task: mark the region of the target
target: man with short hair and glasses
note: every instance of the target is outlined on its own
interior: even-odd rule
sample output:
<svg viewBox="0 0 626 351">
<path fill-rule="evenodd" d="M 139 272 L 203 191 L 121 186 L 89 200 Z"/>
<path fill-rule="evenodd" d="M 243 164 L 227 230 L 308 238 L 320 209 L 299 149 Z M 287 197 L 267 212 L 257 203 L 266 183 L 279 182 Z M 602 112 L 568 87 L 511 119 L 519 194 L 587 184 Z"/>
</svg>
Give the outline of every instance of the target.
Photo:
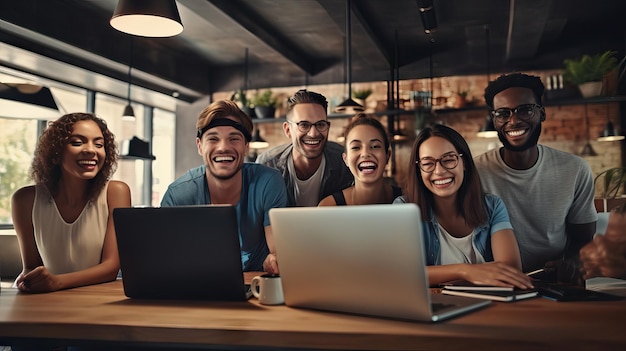
<svg viewBox="0 0 626 351">
<path fill-rule="evenodd" d="M 592 171 L 588 163 L 580 157 L 542 145 L 538 142 L 546 115 L 542 102 L 544 86 L 539 77 L 518 73 L 499 76 L 485 88 L 485 100 L 490 109 L 494 124 L 503 147 L 494 149 L 476 157 L 475 161 L 480 174 L 481 183 L 486 192 L 499 195 L 507 206 L 519 245 L 524 271 L 529 271 L 558 263 L 560 279 L 573 281 L 579 250 L 593 238 L 597 217 L 594 202 L 594 187 Z"/>
<path fill-rule="evenodd" d="M 282 173 L 287 189 L 290 206 L 317 206 L 320 200 L 351 185 L 353 181 L 352 174 L 343 161 L 342 154 L 344 150 L 343 146 L 327 140 L 330 124 L 327 120 L 327 110 L 328 104 L 326 98 L 321 94 L 305 90 L 300 90 L 288 99 L 288 105 L 286 120 L 283 124 L 284 133 L 292 142 L 274 147 L 259 155 L 256 162 L 277 169 Z"/>
</svg>

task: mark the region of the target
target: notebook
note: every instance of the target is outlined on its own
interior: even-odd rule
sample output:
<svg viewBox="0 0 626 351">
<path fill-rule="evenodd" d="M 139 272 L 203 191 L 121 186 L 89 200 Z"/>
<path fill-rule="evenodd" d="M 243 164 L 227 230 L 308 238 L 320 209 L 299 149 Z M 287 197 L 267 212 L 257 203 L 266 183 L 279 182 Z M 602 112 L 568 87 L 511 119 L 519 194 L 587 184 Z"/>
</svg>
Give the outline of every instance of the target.
<svg viewBox="0 0 626 351">
<path fill-rule="evenodd" d="M 525 290 L 512 290 L 508 291 L 502 290 L 452 290 L 445 288 L 442 291 L 443 294 L 458 296 L 463 296 L 477 298 L 487 299 L 504 302 L 513 302 L 538 296 L 539 292 L 533 289 Z"/>
<path fill-rule="evenodd" d="M 441 321 L 488 305 L 492 301 L 430 293 L 425 265 L 420 212 L 415 204 L 398 204 L 394 205 L 377 205 L 322 207 L 276 208 L 269 212 L 283 287 L 285 303 L 289 306 L 419 321 Z"/>
<path fill-rule="evenodd" d="M 114 210 L 113 215 L 119 253 L 122 278 L 125 295 L 130 298 L 157 299 L 232 300 L 245 300 L 249 295 L 244 284 L 236 212 L 234 206 L 205 206 L 119 208 Z"/>
</svg>

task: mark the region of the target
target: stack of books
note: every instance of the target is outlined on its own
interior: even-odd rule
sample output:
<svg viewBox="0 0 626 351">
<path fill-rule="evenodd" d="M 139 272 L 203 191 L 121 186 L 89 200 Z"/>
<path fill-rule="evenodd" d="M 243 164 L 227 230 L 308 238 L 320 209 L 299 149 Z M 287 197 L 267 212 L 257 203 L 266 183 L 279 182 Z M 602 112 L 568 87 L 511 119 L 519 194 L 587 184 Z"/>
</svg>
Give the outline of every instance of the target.
<svg viewBox="0 0 626 351">
<path fill-rule="evenodd" d="M 443 294 L 468 297 L 495 300 L 493 301 L 511 302 L 530 298 L 538 296 L 538 291 L 534 289 L 528 290 L 523 290 L 509 287 L 478 285 L 464 280 L 458 280 L 442 284 L 442 292 Z"/>
</svg>

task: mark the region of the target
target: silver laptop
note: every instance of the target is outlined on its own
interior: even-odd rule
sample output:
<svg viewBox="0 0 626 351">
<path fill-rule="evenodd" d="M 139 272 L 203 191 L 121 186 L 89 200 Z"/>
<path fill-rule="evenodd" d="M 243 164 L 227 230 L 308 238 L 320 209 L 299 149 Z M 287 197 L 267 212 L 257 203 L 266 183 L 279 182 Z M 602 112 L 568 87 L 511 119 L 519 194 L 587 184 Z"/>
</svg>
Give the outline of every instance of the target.
<svg viewBox="0 0 626 351">
<path fill-rule="evenodd" d="M 115 208 L 113 215 L 119 253 L 123 284 L 125 295 L 132 298 L 153 299 L 235 300 L 246 300 L 250 295 L 248 287 L 244 284 L 236 212 L 233 206 L 207 206 L 198 206 L 123 208 Z"/>
<path fill-rule="evenodd" d="M 278 208 L 270 210 L 269 214 L 273 232 L 286 305 L 291 306 L 420 321 L 440 321 L 487 305 L 492 301 L 430 293 L 425 264 L 420 211 L 414 203 L 393 205 L 379 205 L 320 207 Z"/>
</svg>

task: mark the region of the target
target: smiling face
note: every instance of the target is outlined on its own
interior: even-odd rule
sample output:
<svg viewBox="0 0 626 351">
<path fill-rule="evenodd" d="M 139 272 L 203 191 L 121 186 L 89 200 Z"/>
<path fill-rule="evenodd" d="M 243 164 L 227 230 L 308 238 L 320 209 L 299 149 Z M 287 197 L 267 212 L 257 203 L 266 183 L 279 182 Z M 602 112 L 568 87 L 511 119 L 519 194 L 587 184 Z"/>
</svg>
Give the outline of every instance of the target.
<svg viewBox="0 0 626 351">
<path fill-rule="evenodd" d="M 316 159 L 322 156 L 328 137 L 328 129 L 324 132 L 320 133 L 313 124 L 306 134 L 299 131 L 298 127 L 295 123 L 306 121 L 312 124 L 321 121 L 327 121 L 325 109 L 320 105 L 315 103 L 300 103 L 295 105 L 288 115 L 287 118 L 289 122 L 285 122 L 283 126 L 285 134 L 291 139 L 293 146 L 293 152 L 308 159 Z"/>
<path fill-rule="evenodd" d="M 103 166 L 106 157 L 105 140 L 100 128 L 97 123 L 91 120 L 82 120 L 77 122 L 73 125 L 72 132 L 68 140 L 63 149 L 61 157 L 61 167 L 63 176 L 67 176 L 76 177 L 82 179 L 92 179 L 96 176 Z"/>
<path fill-rule="evenodd" d="M 217 179 L 226 180 L 232 178 L 240 171 L 243 166 L 245 156 L 248 152 L 248 144 L 242 132 L 231 126 L 219 126 L 207 130 L 202 134 L 201 138 L 196 138 L 198 152 L 203 158 L 209 174 Z M 230 117 L 226 117 L 232 120 L 237 122 L 237 119 Z"/>
<path fill-rule="evenodd" d="M 498 136 L 505 148 L 514 151 L 524 151 L 536 145 L 541 133 L 541 123 L 545 118 L 545 112 L 543 108 L 535 108 L 535 115 L 531 118 L 527 120 L 519 118 L 516 114 L 512 114 L 511 118 L 506 122 L 502 123 L 494 118 L 494 126 L 498 132 Z M 525 104 L 536 104 L 537 102 L 533 92 L 531 89 L 520 87 L 513 87 L 504 90 L 494 96 L 493 103 L 494 110 L 501 108 L 505 108 L 514 109 L 519 106 Z"/>
<path fill-rule="evenodd" d="M 346 151 L 343 155 L 344 161 L 351 171 L 354 176 L 356 182 L 370 183 L 378 181 L 383 177 L 386 165 L 390 155 L 389 151 L 385 149 L 384 138 L 377 129 L 369 125 L 358 125 L 350 130 L 346 138 Z"/>
<path fill-rule="evenodd" d="M 435 197 L 448 197 L 455 196 L 463 183 L 464 179 L 464 163 L 462 157 L 459 157 L 456 167 L 449 169 L 444 168 L 440 162 L 435 162 L 435 167 L 433 172 L 429 173 L 423 171 L 419 169 L 424 185 L 432 192 Z M 419 147 L 419 157 L 421 161 L 425 158 L 435 159 L 439 159 L 446 155 L 456 155 L 458 152 L 451 142 L 441 137 L 434 136 L 425 140 Z"/>
</svg>

